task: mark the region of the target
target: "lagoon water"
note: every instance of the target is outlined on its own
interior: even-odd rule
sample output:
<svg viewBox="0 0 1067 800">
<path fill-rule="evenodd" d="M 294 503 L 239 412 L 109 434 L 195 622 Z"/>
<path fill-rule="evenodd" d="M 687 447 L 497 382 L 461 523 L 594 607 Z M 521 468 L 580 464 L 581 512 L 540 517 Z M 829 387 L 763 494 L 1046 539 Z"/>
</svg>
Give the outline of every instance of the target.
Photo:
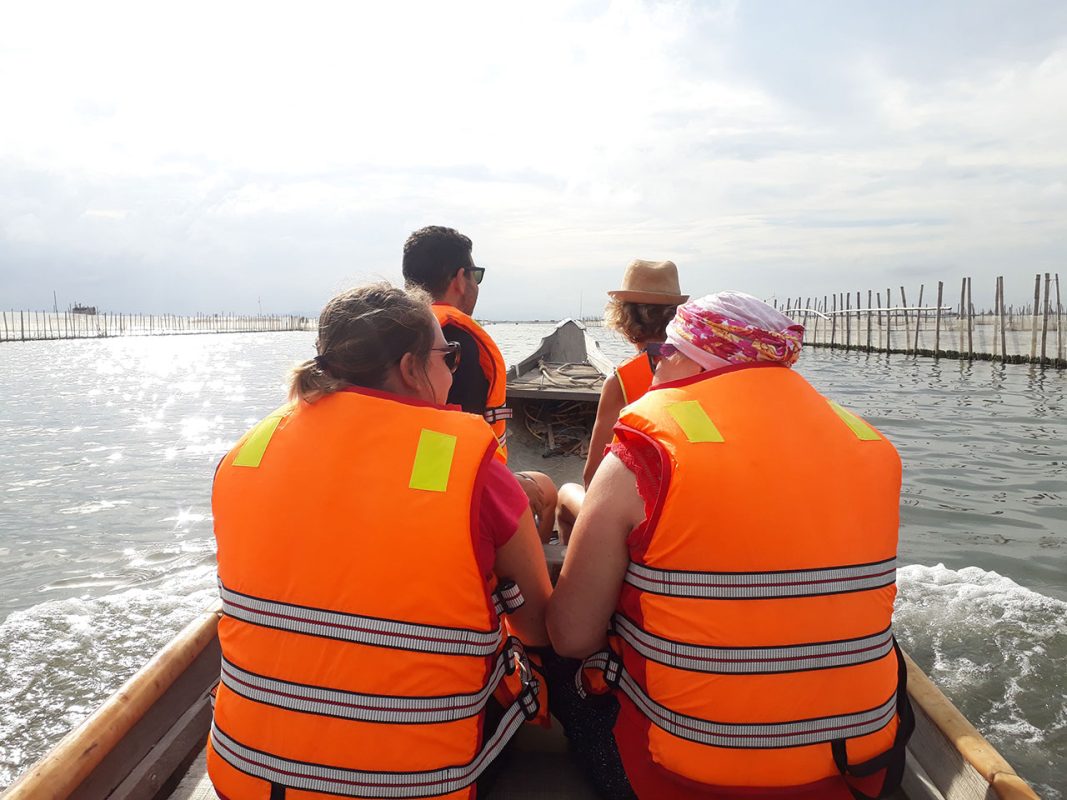
<svg viewBox="0 0 1067 800">
<path fill-rule="evenodd" d="M 215 464 L 241 433 L 284 399 L 284 370 L 312 353 L 313 333 L 272 333 L 16 343 L 0 346 L 0 734 L 0 788 L 84 717 L 215 596 L 210 484 Z M 1067 373 L 1019 366 L 808 350 L 797 366 L 817 387 L 885 431 L 901 452 L 905 464 L 896 628 L 902 645 L 1045 798 L 1067 795 L 1067 492 Z M 509 364 L 530 351 L 552 326 L 491 325 Z M 628 348 L 602 329 L 593 329 L 608 355 L 619 360 Z M 796 468 L 805 469 L 803 453 L 797 453 Z"/>
</svg>

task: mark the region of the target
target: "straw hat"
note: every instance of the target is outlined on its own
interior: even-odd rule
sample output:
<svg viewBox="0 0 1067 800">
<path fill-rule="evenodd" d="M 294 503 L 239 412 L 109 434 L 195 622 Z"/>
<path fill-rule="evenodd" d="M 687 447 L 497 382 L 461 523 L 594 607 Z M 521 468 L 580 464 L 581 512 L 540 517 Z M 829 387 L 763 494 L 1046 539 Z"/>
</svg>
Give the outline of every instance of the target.
<svg viewBox="0 0 1067 800">
<path fill-rule="evenodd" d="M 684 303 L 690 296 L 680 294 L 680 288 L 676 265 L 670 261 L 655 262 L 637 259 L 630 263 L 624 276 L 622 289 L 607 292 L 614 299 L 627 302 L 662 305 L 674 305 Z"/>
</svg>

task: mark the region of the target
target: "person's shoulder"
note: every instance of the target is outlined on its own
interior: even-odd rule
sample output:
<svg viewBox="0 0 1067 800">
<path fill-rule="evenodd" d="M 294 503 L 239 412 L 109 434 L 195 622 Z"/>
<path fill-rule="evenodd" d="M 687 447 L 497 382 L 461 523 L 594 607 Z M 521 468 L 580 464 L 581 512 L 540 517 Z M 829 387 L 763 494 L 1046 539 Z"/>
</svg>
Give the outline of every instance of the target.
<svg viewBox="0 0 1067 800">
<path fill-rule="evenodd" d="M 445 336 L 446 340 L 459 342 L 464 349 L 471 347 L 477 347 L 478 343 L 477 338 L 471 333 L 463 328 L 450 323 L 442 326 L 442 331 Z"/>
</svg>

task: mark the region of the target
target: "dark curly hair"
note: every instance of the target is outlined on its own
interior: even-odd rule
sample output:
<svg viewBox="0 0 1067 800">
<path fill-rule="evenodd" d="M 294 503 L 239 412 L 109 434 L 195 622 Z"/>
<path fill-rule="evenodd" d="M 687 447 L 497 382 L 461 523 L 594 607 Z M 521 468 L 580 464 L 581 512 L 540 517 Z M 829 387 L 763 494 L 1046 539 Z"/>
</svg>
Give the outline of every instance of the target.
<svg viewBox="0 0 1067 800">
<path fill-rule="evenodd" d="M 435 299 L 439 299 L 458 270 L 469 266 L 471 262 L 472 242 L 468 237 L 451 228 L 440 226 L 427 226 L 412 233 L 405 242 L 403 250 L 402 271 L 407 284 L 417 286 L 430 293 Z"/>
<path fill-rule="evenodd" d="M 675 314 L 678 305 L 666 305 L 639 303 L 618 300 L 613 298 L 608 303 L 605 310 L 605 322 L 607 326 L 619 332 L 634 344 L 650 341 L 664 341 L 667 326 Z"/>
</svg>

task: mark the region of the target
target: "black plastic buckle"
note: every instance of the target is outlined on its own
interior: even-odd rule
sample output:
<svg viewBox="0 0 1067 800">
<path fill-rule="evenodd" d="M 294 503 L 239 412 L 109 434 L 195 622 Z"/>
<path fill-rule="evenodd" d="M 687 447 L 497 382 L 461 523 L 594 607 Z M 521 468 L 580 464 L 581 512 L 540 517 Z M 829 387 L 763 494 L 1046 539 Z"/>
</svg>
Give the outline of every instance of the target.
<svg viewBox="0 0 1067 800">
<path fill-rule="evenodd" d="M 508 636 L 505 640 L 503 653 L 504 655 L 506 676 L 513 675 L 518 667 L 518 662 L 525 659 L 525 651 L 521 642 L 516 636 Z"/>
<path fill-rule="evenodd" d="M 531 677 L 529 681 L 519 694 L 518 701 L 525 717 L 528 721 L 536 718 L 540 710 L 540 702 L 538 698 L 539 688 L 539 681 L 535 678 Z"/>
<path fill-rule="evenodd" d="M 520 591 L 513 599 L 506 598 L 505 593 L 517 588 L 515 582 L 510 580 L 503 583 L 499 584 L 492 594 L 492 596 L 498 615 L 513 613 L 521 608 L 525 603 L 525 599 Z"/>
<path fill-rule="evenodd" d="M 613 650 L 608 650 L 608 663 L 604 670 L 604 678 L 607 684 L 614 689 L 618 688 L 620 683 L 622 668 L 623 665 L 621 659 L 617 656 Z"/>
</svg>

